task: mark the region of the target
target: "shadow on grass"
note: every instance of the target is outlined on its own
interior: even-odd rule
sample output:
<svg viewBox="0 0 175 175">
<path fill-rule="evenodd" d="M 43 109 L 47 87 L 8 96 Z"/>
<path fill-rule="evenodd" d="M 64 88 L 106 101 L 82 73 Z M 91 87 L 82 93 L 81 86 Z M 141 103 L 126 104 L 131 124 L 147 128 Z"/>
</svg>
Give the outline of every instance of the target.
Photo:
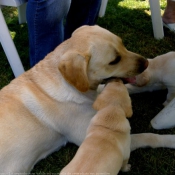
<svg viewBox="0 0 175 175">
<path fill-rule="evenodd" d="M 124 43 L 128 50 L 130 50 L 134 52 L 139 53 L 146 57 L 151 58 L 155 57 L 155 56 L 163 54 L 167 52 L 167 50 L 172 51 L 175 47 L 175 43 L 173 38 L 175 38 L 175 34 L 164 28 L 165 36 L 162 40 L 158 40 L 154 39 L 152 25 L 151 16 L 146 12 L 149 12 L 149 8 L 146 7 L 141 9 L 131 9 L 126 7 L 120 6 L 117 4 L 121 1 L 119 0 L 110 0 L 108 4 L 108 7 L 105 15 L 103 18 L 99 18 L 98 23 L 98 25 L 102 26 L 107 29 L 111 31 L 122 38 Z"/>
</svg>

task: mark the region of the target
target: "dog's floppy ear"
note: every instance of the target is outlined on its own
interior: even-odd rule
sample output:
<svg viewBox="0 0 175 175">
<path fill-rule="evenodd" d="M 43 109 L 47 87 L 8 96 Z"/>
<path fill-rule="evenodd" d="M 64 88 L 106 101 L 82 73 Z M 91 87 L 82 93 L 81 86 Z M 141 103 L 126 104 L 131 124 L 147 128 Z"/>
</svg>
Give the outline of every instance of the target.
<svg viewBox="0 0 175 175">
<path fill-rule="evenodd" d="M 132 106 L 131 104 L 126 104 L 123 108 L 125 112 L 126 118 L 128 118 L 132 117 L 133 113 Z"/>
<path fill-rule="evenodd" d="M 90 57 L 88 54 L 84 54 L 84 55 L 80 53 L 76 52 L 66 52 L 62 57 L 60 61 L 59 62 L 58 68 L 65 79 L 68 82 L 72 85 L 77 89 L 82 92 L 86 92 L 89 88 L 89 83 L 87 73 L 87 68 Z"/>
</svg>

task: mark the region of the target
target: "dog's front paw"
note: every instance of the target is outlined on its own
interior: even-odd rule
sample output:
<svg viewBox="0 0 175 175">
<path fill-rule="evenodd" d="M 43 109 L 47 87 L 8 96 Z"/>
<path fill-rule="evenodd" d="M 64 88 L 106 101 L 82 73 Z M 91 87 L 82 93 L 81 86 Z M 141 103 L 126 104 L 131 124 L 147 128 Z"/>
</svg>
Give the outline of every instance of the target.
<svg viewBox="0 0 175 175">
<path fill-rule="evenodd" d="M 121 168 L 122 173 L 123 172 L 127 172 L 130 171 L 131 167 L 131 164 L 127 164 Z"/>
</svg>

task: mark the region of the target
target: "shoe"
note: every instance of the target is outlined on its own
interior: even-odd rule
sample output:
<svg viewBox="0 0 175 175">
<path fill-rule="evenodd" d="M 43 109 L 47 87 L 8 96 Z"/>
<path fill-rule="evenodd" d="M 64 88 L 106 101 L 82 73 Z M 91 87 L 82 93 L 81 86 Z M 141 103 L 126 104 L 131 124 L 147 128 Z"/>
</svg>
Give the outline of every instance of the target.
<svg viewBox="0 0 175 175">
<path fill-rule="evenodd" d="M 163 22 L 163 26 L 164 26 L 170 30 L 171 31 L 175 33 L 175 23 L 167 24 Z"/>
</svg>

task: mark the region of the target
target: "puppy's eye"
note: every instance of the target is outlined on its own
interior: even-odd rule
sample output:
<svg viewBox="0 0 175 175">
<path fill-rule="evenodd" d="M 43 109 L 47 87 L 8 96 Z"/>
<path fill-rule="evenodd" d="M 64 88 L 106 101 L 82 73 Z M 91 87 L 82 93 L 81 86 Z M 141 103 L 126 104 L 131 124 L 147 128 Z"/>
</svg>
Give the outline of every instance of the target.
<svg viewBox="0 0 175 175">
<path fill-rule="evenodd" d="M 114 65 L 118 63 L 121 59 L 121 56 L 117 56 L 115 59 L 114 61 L 113 59 L 113 61 L 108 64 L 110 65 Z"/>
</svg>

